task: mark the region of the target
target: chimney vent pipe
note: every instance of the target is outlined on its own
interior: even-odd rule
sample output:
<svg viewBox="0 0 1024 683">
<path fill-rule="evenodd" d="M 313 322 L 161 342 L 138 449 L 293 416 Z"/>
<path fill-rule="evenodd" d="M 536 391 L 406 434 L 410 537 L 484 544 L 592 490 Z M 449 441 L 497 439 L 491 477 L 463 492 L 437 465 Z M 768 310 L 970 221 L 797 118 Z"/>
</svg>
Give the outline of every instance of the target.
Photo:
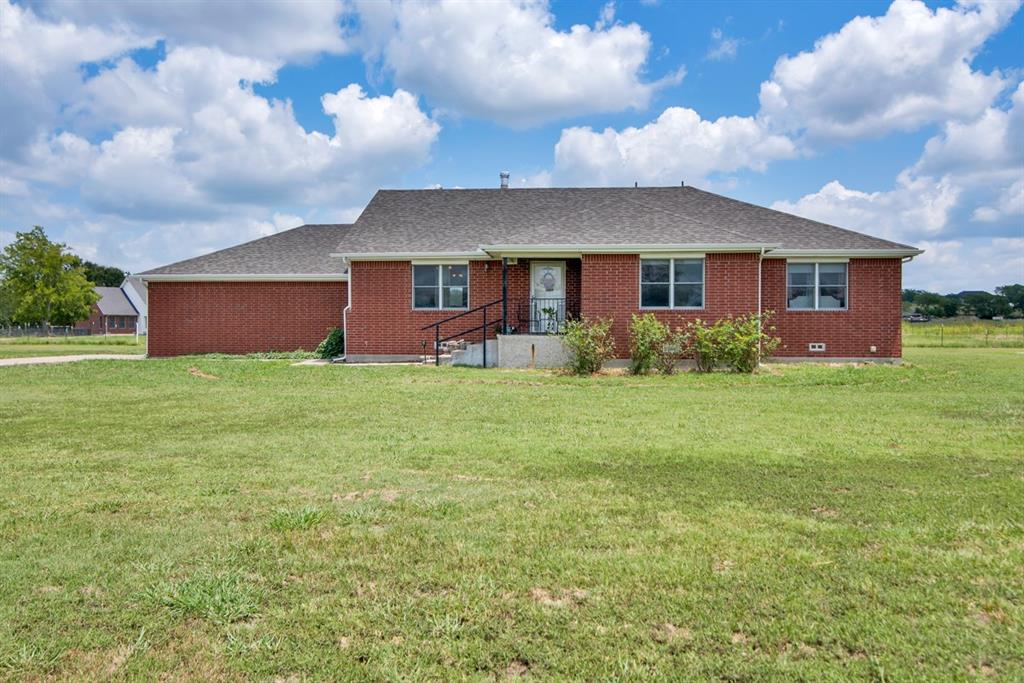
<svg viewBox="0 0 1024 683">
<path fill-rule="evenodd" d="M 500 174 L 500 185 L 501 189 L 508 189 L 509 186 L 510 172 L 506 171 L 502 171 Z"/>
</svg>

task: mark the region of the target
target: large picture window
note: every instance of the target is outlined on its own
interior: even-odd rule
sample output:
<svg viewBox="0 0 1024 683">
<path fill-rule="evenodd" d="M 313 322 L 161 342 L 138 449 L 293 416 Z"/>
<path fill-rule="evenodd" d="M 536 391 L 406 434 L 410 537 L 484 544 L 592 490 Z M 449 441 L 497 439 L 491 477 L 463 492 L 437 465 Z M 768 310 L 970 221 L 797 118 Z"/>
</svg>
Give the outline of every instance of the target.
<svg viewBox="0 0 1024 683">
<path fill-rule="evenodd" d="M 438 265 L 413 265 L 413 308 L 418 309 L 468 309 L 469 297 L 469 267 L 465 264 L 440 264 Z"/>
<path fill-rule="evenodd" d="M 696 309 L 703 308 L 704 280 L 704 259 L 640 259 L 640 270 L 641 308 L 683 308 Z"/>
<path fill-rule="evenodd" d="M 787 264 L 787 309 L 792 310 L 845 310 L 848 306 L 848 294 L 847 263 L 791 263 Z"/>
</svg>

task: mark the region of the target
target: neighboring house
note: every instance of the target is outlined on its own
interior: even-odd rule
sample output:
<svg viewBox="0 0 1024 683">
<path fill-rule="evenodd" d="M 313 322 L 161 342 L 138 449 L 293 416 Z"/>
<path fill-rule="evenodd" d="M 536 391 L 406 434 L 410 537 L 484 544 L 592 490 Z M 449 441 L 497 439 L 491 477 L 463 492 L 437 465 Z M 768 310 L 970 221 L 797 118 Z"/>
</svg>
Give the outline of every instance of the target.
<svg viewBox="0 0 1024 683">
<path fill-rule="evenodd" d="M 196 352 L 311 348 L 331 326 L 344 326 L 348 360 L 412 360 L 434 352 L 436 339 L 480 340 L 482 334 L 537 335 L 560 331 L 569 318 L 612 318 L 618 355 L 628 355 L 628 325 L 632 314 L 651 312 L 670 325 L 771 310 L 780 345 L 776 355 L 794 358 L 900 358 L 901 263 L 922 252 L 918 249 L 686 187 L 660 188 L 605 188 L 379 191 L 353 225 L 307 226 L 142 274 L 150 289 L 150 354 L 163 355 Z M 301 328 L 302 334 L 281 335 L 281 326 Z"/>
<path fill-rule="evenodd" d="M 121 285 L 121 289 L 136 310 L 138 316 L 137 320 L 138 334 L 147 334 L 148 326 L 148 292 L 145 283 L 138 274 L 133 276 L 128 276 Z"/>
<path fill-rule="evenodd" d="M 138 312 L 122 289 L 118 287 L 95 287 L 94 291 L 101 297 L 92 307 L 92 312 L 89 318 L 76 324 L 75 328 L 79 330 L 88 330 L 90 334 L 135 334 L 138 321 Z"/>
</svg>

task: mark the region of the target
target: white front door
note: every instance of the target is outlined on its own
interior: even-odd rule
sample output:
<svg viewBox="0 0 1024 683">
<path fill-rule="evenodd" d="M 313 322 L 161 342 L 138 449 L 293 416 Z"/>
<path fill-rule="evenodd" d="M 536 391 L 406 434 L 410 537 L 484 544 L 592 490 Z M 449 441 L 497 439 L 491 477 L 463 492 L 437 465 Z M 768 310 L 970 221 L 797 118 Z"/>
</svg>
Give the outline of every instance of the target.
<svg viewBox="0 0 1024 683">
<path fill-rule="evenodd" d="M 530 333 L 558 333 L 565 320 L 565 283 L 566 265 L 564 261 L 531 261 L 531 270 Z"/>
</svg>

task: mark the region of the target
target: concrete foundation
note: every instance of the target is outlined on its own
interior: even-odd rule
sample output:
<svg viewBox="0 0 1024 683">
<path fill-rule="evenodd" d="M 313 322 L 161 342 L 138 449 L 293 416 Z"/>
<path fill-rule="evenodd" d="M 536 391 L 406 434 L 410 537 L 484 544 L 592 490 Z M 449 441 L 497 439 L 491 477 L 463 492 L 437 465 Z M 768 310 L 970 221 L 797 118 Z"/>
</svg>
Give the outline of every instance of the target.
<svg viewBox="0 0 1024 683">
<path fill-rule="evenodd" d="M 564 367 L 569 359 L 569 354 L 562 341 L 561 336 L 551 335 L 499 335 L 497 343 L 498 347 L 498 366 L 505 368 L 555 368 Z"/>
</svg>

